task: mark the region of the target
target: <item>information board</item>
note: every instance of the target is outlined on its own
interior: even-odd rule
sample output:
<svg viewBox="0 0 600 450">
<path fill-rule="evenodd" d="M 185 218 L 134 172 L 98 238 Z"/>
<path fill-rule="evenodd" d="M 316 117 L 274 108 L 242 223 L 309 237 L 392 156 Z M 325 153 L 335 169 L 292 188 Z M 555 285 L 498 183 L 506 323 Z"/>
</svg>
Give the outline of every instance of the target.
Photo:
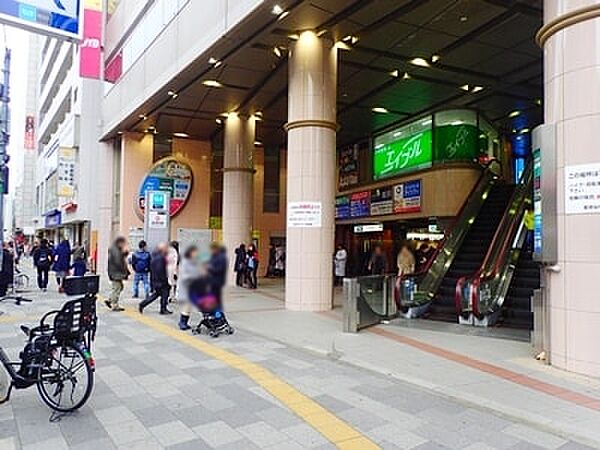
<svg viewBox="0 0 600 450">
<path fill-rule="evenodd" d="M 321 202 L 289 202 L 287 210 L 287 225 L 291 228 L 320 228 L 322 225 L 322 207 Z"/>
<path fill-rule="evenodd" d="M 421 210 L 421 179 L 417 180 L 413 180 L 394 186 L 394 213 L 398 214 L 420 212 Z"/>
<path fill-rule="evenodd" d="M 592 164 L 568 166 L 565 167 L 565 214 L 600 214 L 600 163 Z"/>
<path fill-rule="evenodd" d="M 393 213 L 393 190 L 392 186 L 385 187 L 371 190 L 370 213 L 371 216 L 386 215 Z"/>
<path fill-rule="evenodd" d="M 1 0 L 0 5 L 0 23 L 4 23 L 47 35 L 80 41 L 82 33 L 82 19 L 83 0 Z"/>
<path fill-rule="evenodd" d="M 335 219 L 345 219 L 350 218 L 350 200 L 348 196 L 341 196 L 336 198 L 335 215 Z"/>
<path fill-rule="evenodd" d="M 364 191 L 351 194 L 350 199 L 350 216 L 353 218 L 368 217 L 370 214 L 370 191 Z"/>
</svg>

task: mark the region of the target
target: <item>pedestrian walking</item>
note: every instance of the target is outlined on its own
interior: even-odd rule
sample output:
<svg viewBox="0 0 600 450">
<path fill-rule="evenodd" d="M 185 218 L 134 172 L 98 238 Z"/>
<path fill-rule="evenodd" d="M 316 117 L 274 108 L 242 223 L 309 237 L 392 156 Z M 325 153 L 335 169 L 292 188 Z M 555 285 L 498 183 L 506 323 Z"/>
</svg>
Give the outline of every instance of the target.
<svg viewBox="0 0 600 450">
<path fill-rule="evenodd" d="M 341 285 L 343 279 L 346 275 L 346 265 L 348 256 L 347 252 L 341 243 L 337 248 L 337 251 L 334 258 L 335 272 L 335 285 Z"/>
<path fill-rule="evenodd" d="M 2 265 L 0 269 L 0 297 L 3 297 L 7 295 L 8 287 L 13 284 L 14 280 L 15 261 L 15 257 L 13 252 L 10 247 L 7 243 L 3 243 L 2 248 L 3 253 L 2 258 Z"/>
<path fill-rule="evenodd" d="M 167 308 L 171 289 L 168 276 L 168 264 L 167 260 L 169 251 L 169 246 L 165 243 L 160 243 L 152 255 L 150 273 L 150 280 L 152 291 L 151 295 L 140 303 L 138 307 L 139 312 L 142 313 L 145 308 L 160 297 L 160 315 L 171 314 L 173 313 Z"/>
<path fill-rule="evenodd" d="M 63 287 L 64 279 L 68 276 L 71 266 L 71 247 L 69 241 L 65 238 L 63 238 L 57 247 L 54 253 L 54 264 L 52 269 L 55 273 L 59 292 L 63 292 Z"/>
<path fill-rule="evenodd" d="M 404 276 L 413 274 L 415 270 L 415 257 L 412 252 L 408 245 L 404 244 L 401 249 L 397 257 L 398 278 Z"/>
<path fill-rule="evenodd" d="M 248 247 L 246 261 L 247 272 L 247 276 L 248 284 L 250 289 L 257 289 L 257 273 L 259 264 L 258 253 L 254 245 L 250 244 Z"/>
<path fill-rule="evenodd" d="M 72 251 L 72 256 L 73 262 L 71 267 L 74 276 L 84 276 L 87 270 L 87 263 L 86 258 L 87 260 L 85 249 L 80 243 L 76 243 Z"/>
<path fill-rule="evenodd" d="M 246 274 L 246 248 L 244 243 L 241 243 L 239 247 L 235 249 L 235 255 L 234 270 L 236 274 L 236 285 L 242 288 Z"/>
<path fill-rule="evenodd" d="M 371 275 L 384 275 L 387 269 L 387 263 L 381 246 L 377 245 L 374 249 L 373 253 L 369 261 L 367 268 Z"/>
<path fill-rule="evenodd" d="M 37 272 L 37 280 L 38 288 L 43 291 L 47 291 L 49 271 L 51 267 L 53 259 L 53 255 L 48 243 L 47 239 L 42 239 L 33 252 L 33 262 Z"/>
<path fill-rule="evenodd" d="M 190 329 L 189 320 L 193 306 L 190 300 L 190 287 L 193 282 L 198 279 L 200 272 L 200 268 L 198 260 L 198 248 L 195 246 L 190 246 L 185 251 L 179 267 L 179 274 L 177 282 L 177 298 L 182 304 L 181 313 L 179 323 L 179 328 L 183 331 Z"/>
<path fill-rule="evenodd" d="M 148 298 L 150 294 L 150 280 L 149 282 L 150 274 L 151 256 L 147 249 L 147 241 L 141 240 L 138 245 L 138 250 L 132 254 L 130 263 L 134 271 L 133 290 L 132 294 L 134 298 L 139 298 L 139 284 L 142 283 L 145 295 L 144 298 Z"/>
<path fill-rule="evenodd" d="M 211 255 L 208 266 L 208 272 L 212 288 L 218 303 L 219 308 L 222 308 L 222 290 L 226 283 L 228 261 L 225 248 L 221 245 L 217 243 L 213 243 L 211 246 Z"/>
<path fill-rule="evenodd" d="M 113 311 L 123 311 L 124 309 L 119 304 L 120 296 L 124 287 L 124 281 L 129 277 L 129 270 L 127 266 L 127 258 L 128 252 L 126 239 L 123 237 L 118 237 L 110 248 L 108 253 L 108 276 L 111 282 L 111 291 L 109 299 L 105 303 L 107 307 Z"/>
<path fill-rule="evenodd" d="M 176 241 L 171 241 L 168 248 L 167 259 L 167 272 L 170 289 L 169 294 L 169 300 L 170 302 L 176 299 L 176 293 L 178 272 L 179 258 L 179 243 Z"/>
</svg>

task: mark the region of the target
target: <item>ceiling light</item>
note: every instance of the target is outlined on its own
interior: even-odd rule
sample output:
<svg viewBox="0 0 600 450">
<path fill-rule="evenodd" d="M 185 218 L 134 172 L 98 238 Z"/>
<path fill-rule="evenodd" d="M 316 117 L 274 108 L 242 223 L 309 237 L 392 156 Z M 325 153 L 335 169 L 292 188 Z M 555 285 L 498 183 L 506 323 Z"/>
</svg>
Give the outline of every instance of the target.
<svg viewBox="0 0 600 450">
<path fill-rule="evenodd" d="M 405 72 L 402 78 L 403 80 L 407 80 L 411 78 L 410 74 L 407 72 Z"/>
<path fill-rule="evenodd" d="M 203 83 L 202 84 L 209 87 L 220 88 L 224 86 L 219 82 L 216 80 L 205 80 L 201 82 Z"/>
<path fill-rule="evenodd" d="M 168 95 L 174 99 L 175 99 L 180 95 L 178 94 L 174 91 L 170 90 L 169 92 L 168 90 Z"/>
<path fill-rule="evenodd" d="M 389 112 L 386 108 L 382 107 L 374 107 L 373 109 L 372 107 L 372 112 L 384 114 L 390 113 Z"/>
<path fill-rule="evenodd" d="M 396 69 L 389 73 L 392 77 L 398 77 L 399 75 L 399 71 Z"/>
<path fill-rule="evenodd" d="M 466 22 L 468 19 L 469 18 L 465 15 L 461 16 L 459 20 L 462 22 Z"/>
<path fill-rule="evenodd" d="M 353 45 L 357 43 L 359 40 L 360 39 L 356 36 L 352 35 L 346 35 L 342 40 L 343 42 L 348 43 Z"/>
<path fill-rule="evenodd" d="M 277 19 L 278 21 L 282 20 L 289 15 L 289 11 L 285 11 L 281 13 Z"/>
<path fill-rule="evenodd" d="M 460 89 L 465 91 L 468 92 L 470 88 L 471 87 L 467 84 L 460 86 Z"/>
<path fill-rule="evenodd" d="M 282 54 L 281 49 L 279 47 L 275 46 L 273 49 L 273 53 L 279 58 L 281 58 Z"/>
<path fill-rule="evenodd" d="M 221 120 L 223 119 L 217 118 L 216 119 L 216 123 L 218 124 L 222 124 L 223 121 Z"/>
<path fill-rule="evenodd" d="M 508 115 L 509 118 L 513 118 L 518 116 L 522 113 L 518 110 L 517 110 L 510 112 Z"/>
<path fill-rule="evenodd" d="M 411 59 L 409 62 L 414 65 L 422 67 L 430 67 L 430 66 L 429 62 L 425 59 L 420 57 L 418 57 Z"/>
<path fill-rule="evenodd" d="M 263 119 L 263 113 L 260 111 L 256 111 L 253 116 L 257 121 L 262 121 Z"/>
<path fill-rule="evenodd" d="M 525 128 L 521 130 L 520 131 L 519 133 L 521 134 L 525 134 L 529 132 L 530 130 L 529 128 Z"/>
<path fill-rule="evenodd" d="M 220 66 L 222 63 L 223 62 L 213 57 L 212 57 L 210 58 L 209 58 L 208 62 L 216 68 Z"/>
<path fill-rule="evenodd" d="M 279 15 L 284 12 L 283 8 L 280 5 L 276 4 L 275 4 L 272 9 L 272 14 L 277 15 Z"/>
<path fill-rule="evenodd" d="M 299 38 L 299 34 L 297 33 L 293 33 L 289 35 L 288 34 L 288 38 L 294 40 L 298 40 Z"/>
<path fill-rule="evenodd" d="M 259 147 L 263 145 L 261 141 L 255 141 L 254 144 L 255 146 L 259 146 Z"/>
<path fill-rule="evenodd" d="M 147 116 L 144 114 L 140 114 L 138 117 L 142 120 L 147 120 Z"/>
<path fill-rule="evenodd" d="M 117 131 L 118 136 L 119 135 L 122 135 L 123 133 L 123 131 Z"/>
<path fill-rule="evenodd" d="M 471 93 L 476 93 L 481 91 L 485 88 L 482 86 L 474 86 L 472 89 Z"/>
<path fill-rule="evenodd" d="M 432 55 L 431 60 L 432 63 L 435 63 L 440 60 L 441 57 L 438 55 Z"/>
<path fill-rule="evenodd" d="M 173 133 L 174 138 L 175 137 L 182 138 L 188 138 L 190 137 L 189 134 L 182 132 L 175 132 L 177 133 Z"/>
<path fill-rule="evenodd" d="M 535 102 L 536 105 L 541 106 L 542 104 L 542 99 L 536 99 Z"/>
</svg>

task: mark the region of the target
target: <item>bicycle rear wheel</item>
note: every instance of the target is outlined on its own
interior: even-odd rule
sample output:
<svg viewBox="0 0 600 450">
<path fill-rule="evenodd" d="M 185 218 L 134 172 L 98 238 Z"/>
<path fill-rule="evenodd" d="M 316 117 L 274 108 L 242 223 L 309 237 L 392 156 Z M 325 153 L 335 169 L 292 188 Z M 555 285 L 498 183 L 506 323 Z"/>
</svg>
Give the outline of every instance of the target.
<svg viewBox="0 0 600 450">
<path fill-rule="evenodd" d="M 80 348 L 72 344 L 52 345 L 47 352 L 46 359 L 41 369 L 37 386 L 40 397 L 51 409 L 61 412 L 72 412 L 83 406 L 91 394 L 93 387 L 93 371 L 88 361 Z"/>
</svg>

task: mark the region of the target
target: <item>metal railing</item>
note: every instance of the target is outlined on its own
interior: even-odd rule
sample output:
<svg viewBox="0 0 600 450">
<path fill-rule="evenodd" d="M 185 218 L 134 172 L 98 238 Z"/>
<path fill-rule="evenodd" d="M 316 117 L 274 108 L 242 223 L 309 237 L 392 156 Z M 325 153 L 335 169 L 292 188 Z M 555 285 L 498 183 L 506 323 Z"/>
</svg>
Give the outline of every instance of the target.
<svg viewBox="0 0 600 450">
<path fill-rule="evenodd" d="M 384 275 L 382 276 L 367 276 L 344 279 L 343 308 L 343 331 L 348 332 L 355 333 L 364 328 L 378 324 L 385 320 L 391 319 L 397 315 L 397 309 L 394 300 L 394 288 L 397 277 L 394 275 Z"/>
</svg>

